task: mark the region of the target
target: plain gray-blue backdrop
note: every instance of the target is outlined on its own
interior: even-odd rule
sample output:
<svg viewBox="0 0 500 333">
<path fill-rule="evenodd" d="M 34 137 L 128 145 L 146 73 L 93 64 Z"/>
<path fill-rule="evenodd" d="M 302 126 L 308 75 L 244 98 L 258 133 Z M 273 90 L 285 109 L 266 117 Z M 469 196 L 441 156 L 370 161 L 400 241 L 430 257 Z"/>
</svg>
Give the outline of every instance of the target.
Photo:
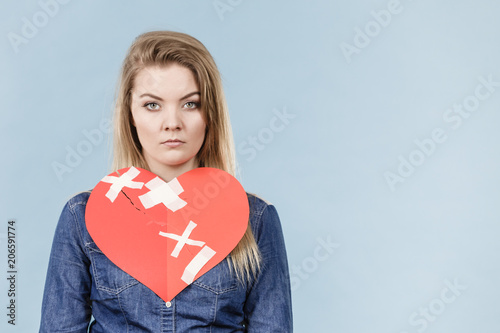
<svg viewBox="0 0 500 333">
<path fill-rule="evenodd" d="M 175 30 L 193 35 L 207 46 L 222 72 L 238 154 L 240 180 L 247 189 L 275 203 L 281 218 L 287 246 L 292 284 L 295 332 L 388 333 L 441 332 L 500 332 L 500 173 L 500 86 L 499 1 L 489 0 L 441 0 L 265 1 L 261 0 L 173 1 L 140 1 L 26 0 L 0 3 L 0 74 L 1 135 L 0 254 L 0 331 L 5 332 L 34 332 L 38 329 L 42 292 L 54 229 L 63 205 L 74 193 L 91 188 L 109 171 L 110 139 L 108 127 L 120 65 L 134 37 L 149 30 Z M 17 263 L 16 326 L 8 324 L 7 222 L 16 219 Z"/>
</svg>

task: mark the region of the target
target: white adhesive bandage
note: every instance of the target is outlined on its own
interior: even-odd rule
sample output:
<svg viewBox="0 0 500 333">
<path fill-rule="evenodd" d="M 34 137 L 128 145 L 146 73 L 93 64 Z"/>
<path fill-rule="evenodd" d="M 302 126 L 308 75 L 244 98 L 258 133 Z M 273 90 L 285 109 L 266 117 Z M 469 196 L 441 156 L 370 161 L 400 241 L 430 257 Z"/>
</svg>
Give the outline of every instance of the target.
<svg viewBox="0 0 500 333">
<path fill-rule="evenodd" d="M 181 236 L 174 234 L 170 233 L 166 233 L 161 231 L 158 233 L 162 236 L 176 240 L 177 240 L 177 244 L 171 254 L 171 256 L 177 258 L 180 252 L 185 244 L 202 247 L 206 242 L 189 239 L 192 230 L 198 225 L 191 220 L 185 230 Z"/>
<path fill-rule="evenodd" d="M 150 181 L 145 185 L 150 191 L 143 195 L 139 196 L 139 198 L 144 207 L 147 209 L 162 203 L 169 209 L 174 212 L 179 209 L 188 204 L 177 196 L 184 191 L 181 185 L 176 178 L 167 183 L 158 177 L 156 177 Z"/>
<path fill-rule="evenodd" d="M 195 277 L 202 268 L 202 267 L 217 253 L 208 246 L 204 246 L 196 256 L 190 262 L 185 269 L 181 278 L 182 281 L 189 285 L 193 282 Z"/>
<path fill-rule="evenodd" d="M 112 184 L 105 196 L 110 199 L 111 202 L 115 202 L 114 201 L 123 188 L 123 187 L 127 187 L 137 189 L 141 189 L 144 183 L 140 182 L 136 182 L 132 181 L 132 180 L 139 175 L 140 171 L 134 167 L 130 167 L 127 172 L 118 177 L 112 176 L 108 176 L 104 177 L 101 181 L 106 183 L 110 183 Z"/>
</svg>

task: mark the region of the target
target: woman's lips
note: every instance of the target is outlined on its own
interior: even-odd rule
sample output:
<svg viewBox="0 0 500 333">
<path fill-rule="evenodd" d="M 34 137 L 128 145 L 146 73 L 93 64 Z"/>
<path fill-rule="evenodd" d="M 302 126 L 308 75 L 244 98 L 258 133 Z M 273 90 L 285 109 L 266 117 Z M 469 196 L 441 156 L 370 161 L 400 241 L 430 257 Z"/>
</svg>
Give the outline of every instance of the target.
<svg viewBox="0 0 500 333">
<path fill-rule="evenodd" d="M 173 148 L 181 146 L 184 142 L 180 140 L 176 139 L 172 139 L 174 140 L 168 140 L 163 142 L 162 144 L 168 147 Z"/>
</svg>

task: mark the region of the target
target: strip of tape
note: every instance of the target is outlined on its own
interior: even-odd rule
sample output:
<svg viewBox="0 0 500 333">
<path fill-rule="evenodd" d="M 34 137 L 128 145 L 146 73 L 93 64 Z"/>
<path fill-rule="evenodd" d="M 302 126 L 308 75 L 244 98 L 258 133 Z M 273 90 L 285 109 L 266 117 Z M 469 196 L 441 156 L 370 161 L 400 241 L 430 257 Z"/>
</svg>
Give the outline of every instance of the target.
<svg viewBox="0 0 500 333">
<path fill-rule="evenodd" d="M 196 256 L 190 262 L 185 269 L 181 278 L 182 281 L 189 285 L 193 282 L 195 277 L 202 268 L 202 267 L 217 253 L 208 246 L 204 246 Z"/>
<path fill-rule="evenodd" d="M 181 236 L 174 234 L 170 233 L 166 233 L 161 231 L 158 233 L 162 236 L 176 240 L 177 240 L 177 244 L 171 254 L 171 256 L 177 258 L 179 254 L 182 249 L 186 244 L 196 246 L 202 247 L 206 242 L 189 239 L 190 234 L 197 225 L 197 224 L 192 221 L 191 220 L 185 230 Z"/>
<path fill-rule="evenodd" d="M 139 196 L 140 201 L 146 209 L 150 208 L 159 204 L 163 204 L 169 209 L 174 212 L 183 207 L 188 203 L 183 200 L 177 195 L 184 191 L 179 181 L 175 178 L 168 183 L 164 182 L 160 177 L 156 177 L 144 185 L 151 190 L 143 195 Z"/>
<path fill-rule="evenodd" d="M 125 187 L 137 189 L 141 189 L 144 184 L 143 182 L 134 182 L 133 179 L 139 175 L 140 171 L 134 167 L 130 167 L 128 171 L 118 177 L 114 176 L 108 176 L 104 177 L 101 181 L 106 183 L 110 183 L 112 184 L 105 196 L 112 202 L 116 199 L 118 195 L 122 190 Z"/>
</svg>

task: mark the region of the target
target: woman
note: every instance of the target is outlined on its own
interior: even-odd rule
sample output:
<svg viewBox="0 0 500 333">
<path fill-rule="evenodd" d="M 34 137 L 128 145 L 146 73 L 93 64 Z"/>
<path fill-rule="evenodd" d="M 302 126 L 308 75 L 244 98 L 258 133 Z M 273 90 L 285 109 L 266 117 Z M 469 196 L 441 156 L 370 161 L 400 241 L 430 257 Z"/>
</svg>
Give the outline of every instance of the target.
<svg viewBox="0 0 500 333">
<path fill-rule="evenodd" d="M 243 238 L 228 257 L 183 290 L 170 302 L 165 302 L 148 288 L 114 265 L 98 248 L 88 233 L 85 223 L 85 210 L 89 192 L 75 195 L 65 206 L 56 229 L 48 270 L 43 300 L 40 332 L 153 332 L 292 332 L 292 324 L 290 284 L 284 241 L 278 216 L 274 207 L 256 196 L 248 194 L 250 209 L 249 225 Z M 219 73 L 211 55 L 198 40 L 185 34 L 167 31 L 144 33 L 135 40 L 124 61 L 115 112 L 114 145 L 114 170 L 132 166 L 149 170 L 167 182 L 183 173 L 198 167 L 218 168 L 234 175 L 234 150 L 228 114 Z"/>
</svg>

